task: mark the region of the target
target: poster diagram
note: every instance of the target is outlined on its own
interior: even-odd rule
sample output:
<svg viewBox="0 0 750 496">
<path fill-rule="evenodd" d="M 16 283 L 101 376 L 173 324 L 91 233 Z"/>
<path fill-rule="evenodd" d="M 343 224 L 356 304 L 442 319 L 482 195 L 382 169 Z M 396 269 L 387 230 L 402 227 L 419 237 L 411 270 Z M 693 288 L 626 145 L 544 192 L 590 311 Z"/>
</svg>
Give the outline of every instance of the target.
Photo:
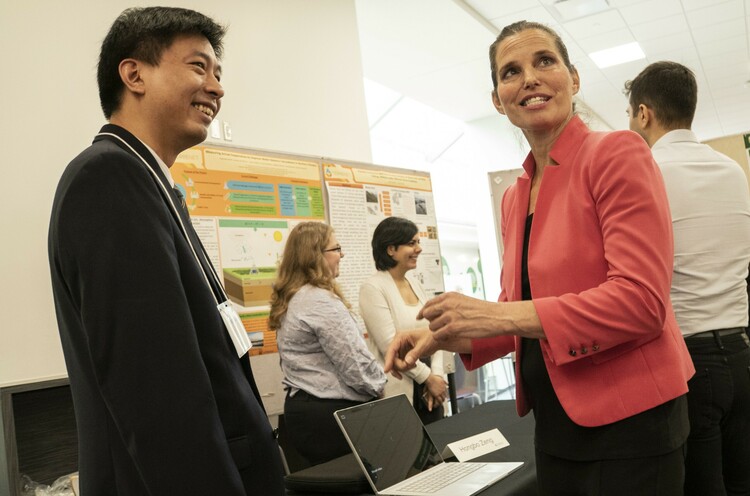
<svg viewBox="0 0 750 496">
<path fill-rule="evenodd" d="M 243 322 L 253 345 L 251 355 L 277 352 L 275 333 L 268 331 L 267 324 L 271 286 L 276 277 L 276 271 L 289 231 L 299 222 L 309 220 L 325 221 L 325 212 L 319 162 L 204 146 L 192 148 L 180 154 L 170 171 L 177 187 L 184 194 L 193 225 L 224 285 L 225 290 Z"/>
<path fill-rule="evenodd" d="M 429 296 L 443 291 L 442 265 L 438 240 L 437 224 L 430 178 L 427 173 L 394 169 L 371 168 L 323 162 L 323 174 L 328 197 L 329 219 L 346 255 L 342 260 L 338 282 L 344 294 L 354 309 L 358 309 L 358 297 L 360 284 L 376 271 L 371 251 L 371 240 L 374 229 L 385 217 L 394 216 L 406 217 L 418 226 L 422 251 L 414 274 Z"/>
</svg>

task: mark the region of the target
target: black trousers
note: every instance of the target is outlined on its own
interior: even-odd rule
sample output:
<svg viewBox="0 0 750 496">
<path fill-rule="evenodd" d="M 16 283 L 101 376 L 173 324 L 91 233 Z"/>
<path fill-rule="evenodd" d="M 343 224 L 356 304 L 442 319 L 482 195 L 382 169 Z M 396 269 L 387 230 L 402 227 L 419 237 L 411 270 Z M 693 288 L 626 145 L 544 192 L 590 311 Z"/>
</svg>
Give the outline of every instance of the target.
<svg viewBox="0 0 750 496">
<path fill-rule="evenodd" d="M 704 338 L 686 338 L 686 343 L 696 369 L 696 375 L 689 380 L 688 407 L 691 429 L 687 444 L 685 496 L 703 496 L 750 495 L 750 346 L 745 332 L 735 334 Z"/>
<path fill-rule="evenodd" d="M 629 459 L 585 461 L 575 461 L 563 459 L 537 451 L 536 456 L 538 490 L 540 495 L 549 496 L 682 496 L 684 475 L 684 448 L 680 448 L 672 452 L 662 455 Z M 714 496 L 707 493 L 702 496 Z"/>
<path fill-rule="evenodd" d="M 321 399 L 300 390 L 294 396 L 286 396 L 284 410 L 284 418 L 289 440 L 297 452 L 302 456 L 312 465 L 316 465 L 350 453 L 351 450 L 332 414 L 337 410 L 363 404 L 359 402 L 340 399 Z"/>
</svg>

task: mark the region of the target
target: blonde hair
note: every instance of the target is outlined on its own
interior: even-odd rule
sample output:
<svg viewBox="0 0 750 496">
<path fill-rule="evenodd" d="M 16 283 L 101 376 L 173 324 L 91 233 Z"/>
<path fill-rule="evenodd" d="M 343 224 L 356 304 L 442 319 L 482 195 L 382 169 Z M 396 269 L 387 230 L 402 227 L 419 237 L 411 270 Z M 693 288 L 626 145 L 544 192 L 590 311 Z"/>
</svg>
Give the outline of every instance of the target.
<svg viewBox="0 0 750 496">
<path fill-rule="evenodd" d="M 344 297 L 324 257 L 324 252 L 334 230 L 329 225 L 319 222 L 310 221 L 301 223 L 293 228 L 287 240 L 270 300 L 271 306 L 268 326 L 272 330 L 278 330 L 281 324 L 281 320 L 287 310 L 290 301 L 300 288 L 307 284 L 331 291 L 349 308 L 351 307 Z"/>
</svg>

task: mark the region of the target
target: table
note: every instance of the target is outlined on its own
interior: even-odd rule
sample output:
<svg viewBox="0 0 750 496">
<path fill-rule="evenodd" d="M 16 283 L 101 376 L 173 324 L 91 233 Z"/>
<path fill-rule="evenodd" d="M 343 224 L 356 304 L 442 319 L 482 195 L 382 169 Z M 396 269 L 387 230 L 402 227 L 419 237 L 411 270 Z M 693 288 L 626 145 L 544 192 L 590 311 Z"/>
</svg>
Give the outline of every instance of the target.
<svg viewBox="0 0 750 496">
<path fill-rule="evenodd" d="M 511 445 L 478 458 L 471 461 L 489 461 L 498 462 L 523 461 L 524 465 L 512 474 L 482 492 L 480 496 L 499 496 L 503 495 L 524 496 L 537 496 L 537 492 L 534 450 L 534 419 L 532 414 L 520 418 L 516 412 L 515 400 L 498 400 L 485 403 L 454 416 L 445 418 L 426 427 L 438 449 L 442 449 L 447 444 L 497 427 Z"/>
<path fill-rule="evenodd" d="M 441 451 L 447 444 L 497 427 L 511 445 L 471 461 L 525 461 L 522 467 L 505 478 L 482 492 L 481 496 L 537 496 L 536 473 L 534 454 L 534 420 L 532 415 L 521 418 L 517 415 L 514 400 L 499 400 L 488 402 L 461 413 L 426 426 L 428 431 L 437 447 Z M 295 491 L 288 491 L 289 496 L 319 496 L 323 493 L 303 493 Z M 352 457 L 356 473 L 359 468 Z"/>
</svg>

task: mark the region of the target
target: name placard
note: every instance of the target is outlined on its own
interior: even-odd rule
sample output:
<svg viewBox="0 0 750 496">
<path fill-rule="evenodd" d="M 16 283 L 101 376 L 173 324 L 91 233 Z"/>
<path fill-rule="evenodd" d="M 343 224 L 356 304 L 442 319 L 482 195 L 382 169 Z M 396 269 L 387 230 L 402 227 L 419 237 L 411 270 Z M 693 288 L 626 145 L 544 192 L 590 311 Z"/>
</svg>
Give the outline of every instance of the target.
<svg viewBox="0 0 750 496">
<path fill-rule="evenodd" d="M 454 455 L 459 462 L 465 462 L 505 447 L 509 446 L 509 442 L 504 437 L 497 428 L 448 444 L 443 451 L 443 457 L 448 458 Z"/>
</svg>

